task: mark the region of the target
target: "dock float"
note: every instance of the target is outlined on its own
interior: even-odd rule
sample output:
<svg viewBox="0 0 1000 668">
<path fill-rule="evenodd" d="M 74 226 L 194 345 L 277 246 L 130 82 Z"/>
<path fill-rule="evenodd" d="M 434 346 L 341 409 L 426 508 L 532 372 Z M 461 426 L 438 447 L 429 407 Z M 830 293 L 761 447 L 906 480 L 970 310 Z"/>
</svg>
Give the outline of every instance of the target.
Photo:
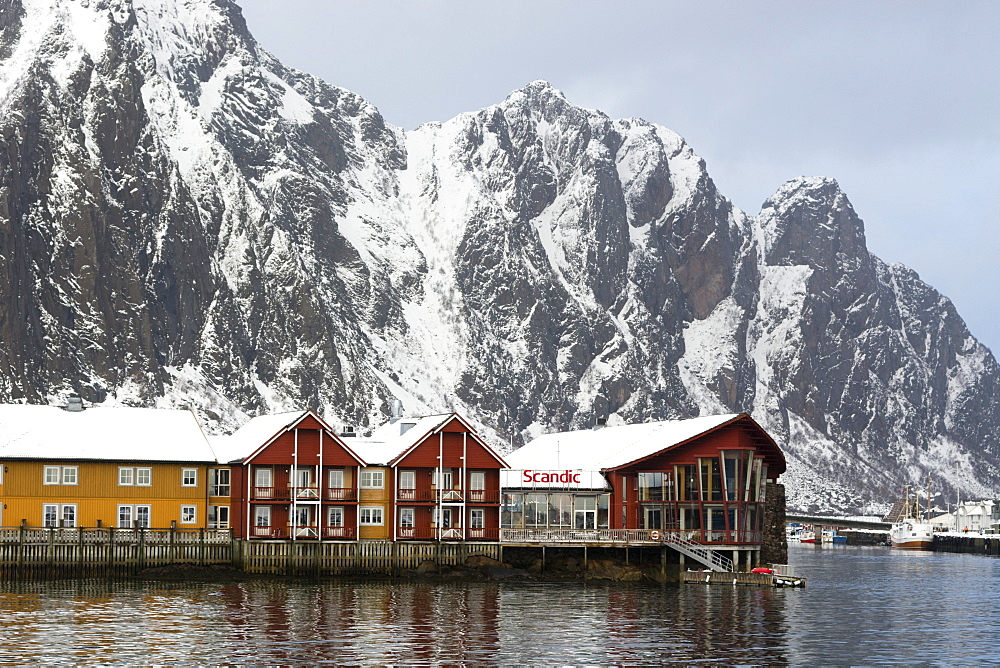
<svg viewBox="0 0 1000 668">
<path fill-rule="evenodd" d="M 774 587 L 783 587 L 804 588 L 807 582 L 806 578 L 797 576 L 777 573 L 719 572 L 707 571 L 689 571 L 682 572 L 682 582 L 695 584 L 699 583 L 704 584 L 744 585 Z"/>
</svg>

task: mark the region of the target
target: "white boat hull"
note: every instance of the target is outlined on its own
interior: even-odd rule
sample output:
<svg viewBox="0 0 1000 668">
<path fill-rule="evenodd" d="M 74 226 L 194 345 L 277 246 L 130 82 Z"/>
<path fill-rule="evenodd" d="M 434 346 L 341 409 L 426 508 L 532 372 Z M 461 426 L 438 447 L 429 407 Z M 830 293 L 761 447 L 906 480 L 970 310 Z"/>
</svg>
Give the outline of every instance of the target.
<svg viewBox="0 0 1000 668">
<path fill-rule="evenodd" d="M 933 527 L 929 524 L 912 520 L 903 520 L 892 525 L 889 534 L 892 547 L 896 549 L 921 550 L 933 550 Z"/>
</svg>

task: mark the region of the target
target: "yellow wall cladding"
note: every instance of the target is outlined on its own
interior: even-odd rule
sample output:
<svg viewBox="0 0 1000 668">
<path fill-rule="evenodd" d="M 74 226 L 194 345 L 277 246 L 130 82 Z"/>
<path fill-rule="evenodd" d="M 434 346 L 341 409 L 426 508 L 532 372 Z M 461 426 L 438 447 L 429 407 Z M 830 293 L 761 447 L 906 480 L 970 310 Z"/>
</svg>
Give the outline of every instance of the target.
<svg viewBox="0 0 1000 668">
<path fill-rule="evenodd" d="M 24 519 L 28 527 L 44 526 L 43 507 L 47 504 L 57 505 L 61 516 L 63 506 L 76 505 L 75 522 L 76 526 L 117 526 L 119 522 L 118 505 L 150 506 L 150 528 L 167 528 L 175 521 L 178 528 L 198 528 L 206 526 L 207 464 L 144 463 L 140 464 L 124 464 L 108 462 L 64 462 L 4 461 L 2 500 L 4 506 L 0 520 L 1 526 L 19 526 Z M 181 506 L 194 507 L 194 522 L 183 522 Z M 183 485 L 182 472 L 186 469 L 195 471 L 193 485 Z M 121 484 L 120 470 L 124 468 L 133 485 Z M 148 469 L 150 484 L 134 484 L 143 481 Z"/>
</svg>

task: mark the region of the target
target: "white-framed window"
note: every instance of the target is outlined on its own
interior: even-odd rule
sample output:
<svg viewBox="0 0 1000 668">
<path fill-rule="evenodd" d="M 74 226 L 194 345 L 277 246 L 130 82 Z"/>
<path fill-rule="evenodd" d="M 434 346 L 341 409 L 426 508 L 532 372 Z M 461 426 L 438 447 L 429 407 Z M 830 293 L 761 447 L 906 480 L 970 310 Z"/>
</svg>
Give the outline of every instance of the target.
<svg viewBox="0 0 1000 668">
<path fill-rule="evenodd" d="M 180 522 L 182 524 L 194 524 L 197 520 L 197 507 L 194 505 L 181 505 Z"/>
<path fill-rule="evenodd" d="M 469 486 L 470 490 L 479 490 L 477 491 L 485 490 L 485 471 L 470 471 Z"/>
<path fill-rule="evenodd" d="M 254 507 L 254 526 L 261 527 L 271 527 L 271 506 L 263 506 L 259 505 Z"/>
<path fill-rule="evenodd" d="M 43 483 L 46 485 L 74 485 L 78 484 L 78 466 L 44 466 Z"/>
<path fill-rule="evenodd" d="M 414 527 L 414 508 L 409 507 L 399 508 L 399 526 L 405 528 L 410 528 Z"/>
<path fill-rule="evenodd" d="M 209 470 L 209 495 L 217 497 L 226 497 L 230 496 L 230 469 L 226 468 L 213 468 Z M 226 526 L 216 528 L 228 528 L 228 515 L 226 521 Z"/>
<path fill-rule="evenodd" d="M 135 484 L 138 486 L 151 486 L 151 468 L 147 467 L 136 468 L 135 475 Z"/>
<path fill-rule="evenodd" d="M 328 508 L 327 523 L 329 527 L 344 527 L 344 507 L 332 506 Z"/>
<path fill-rule="evenodd" d="M 361 471 L 360 487 L 363 489 L 384 489 L 384 470 L 375 470 L 365 469 Z"/>
<path fill-rule="evenodd" d="M 75 527 L 77 518 L 77 504 L 43 504 L 43 526 L 48 528 L 51 527 Z"/>
<path fill-rule="evenodd" d="M 123 505 L 118 505 L 118 527 L 121 529 L 142 528 L 150 528 L 151 508 L 149 505 Z"/>
<path fill-rule="evenodd" d="M 254 473 L 254 483 L 256 487 L 265 488 L 269 488 L 273 487 L 273 469 L 268 467 L 256 467 Z"/>
<path fill-rule="evenodd" d="M 359 508 L 360 522 L 361 525 L 375 525 L 380 526 L 384 525 L 383 512 L 383 508 L 379 506 L 370 506 Z"/>
<path fill-rule="evenodd" d="M 134 485 L 134 469 L 130 467 L 119 467 L 119 471 L 118 481 L 119 486 L 130 486 Z"/>
<path fill-rule="evenodd" d="M 485 528 L 485 513 L 484 509 L 470 509 L 470 528 L 477 529 Z"/>
<path fill-rule="evenodd" d="M 182 468 L 181 477 L 181 485 L 185 487 L 192 487 L 197 486 L 197 469 L 193 468 Z"/>
<path fill-rule="evenodd" d="M 416 476 L 415 471 L 409 470 L 399 471 L 399 489 L 412 490 L 416 488 Z"/>
<path fill-rule="evenodd" d="M 344 469 L 330 469 L 328 473 L 328 488 L 333 489 L 342 489 L 345 487 L 344 482 Z"/>
<path fill-rule="evenodd" d="M 208 528 L 213 529 L 228 529 L 230 520 L 230 510 L 229 506 L 217 505 L 210 505 L 208 508 Z M 219 470 L 225 470 L 228 474 L 228 469 L 216 469 Z"/>
</svg>

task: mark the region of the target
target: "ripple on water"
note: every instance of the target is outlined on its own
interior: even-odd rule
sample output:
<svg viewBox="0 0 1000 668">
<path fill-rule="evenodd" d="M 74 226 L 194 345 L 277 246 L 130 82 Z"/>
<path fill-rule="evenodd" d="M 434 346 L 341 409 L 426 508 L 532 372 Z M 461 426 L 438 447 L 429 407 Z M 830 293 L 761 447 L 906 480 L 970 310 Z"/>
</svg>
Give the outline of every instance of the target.
<svg viewBox="0 0 1000 668">
<path fill-rule="evenodd" d="M 790 560 L 810 582 L 806 590 L 779 590 L 747 587 L 577 583 L 433 583 L 399 581 L 250 582 L 233 584 L 66 582 L 32 582 L 0 585 L 0 613 L 5 621 L 0 660 L 5 663 L 350 663 L 577 663 L 622 664 L 677 662 L 781 664 L 916 662 L 965 663 L 1000 661 L 993 639 L 1000 636 L 1000 624 L 993 608 L 1000 592 L 999 560 L 972 555 L 904 554 L 878 548 L 792 546 Z"/>
</svg>

